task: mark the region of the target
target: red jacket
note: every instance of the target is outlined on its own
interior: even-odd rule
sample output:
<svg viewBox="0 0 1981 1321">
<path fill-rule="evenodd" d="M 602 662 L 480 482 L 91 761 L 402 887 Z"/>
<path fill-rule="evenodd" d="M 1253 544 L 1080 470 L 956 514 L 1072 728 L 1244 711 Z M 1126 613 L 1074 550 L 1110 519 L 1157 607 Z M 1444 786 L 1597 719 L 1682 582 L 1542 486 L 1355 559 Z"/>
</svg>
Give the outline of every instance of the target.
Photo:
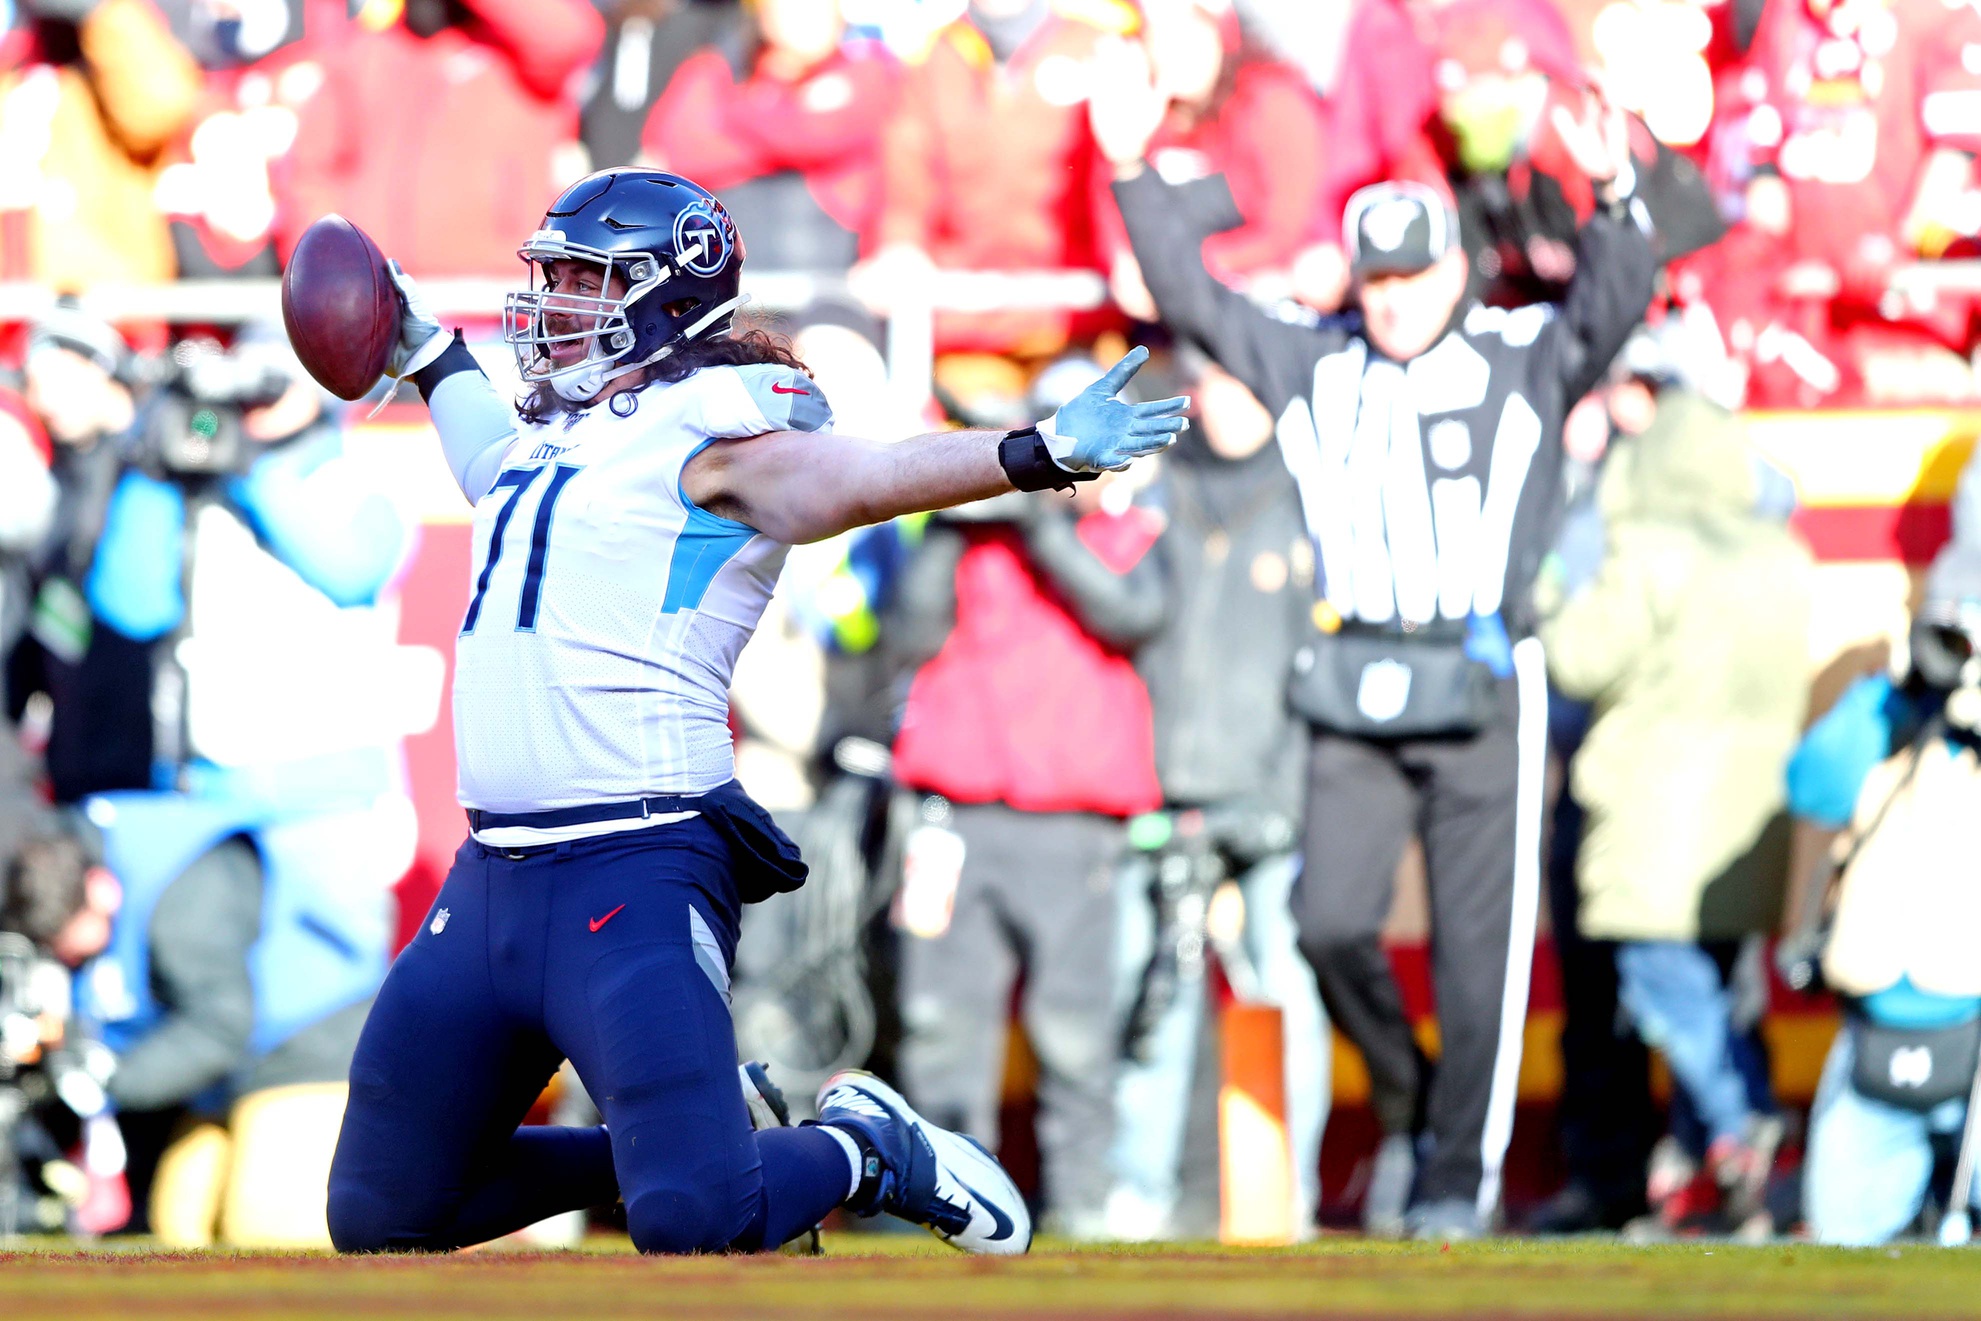
<svg viewBox="0 0 1981 1321">
<path fill-rule="evenodd" d="M 1147 156 L 1159 174 L 1171 182 L 1224 174 L 1243 224 L 1211 237 L 1203 245 L 1204 262 L 1223 279 L 1288 268 L 1310 238 L 1318 215 L 1325 145 L 1325 110 L 1301 72 L 1275 61 L 1253 60 L 1239 66 L 1230 95 L 1214 115 L 1195 123 L 1179 123 L 1174 112 L 1152 141 Z M 1126 233 L 1104 175 L 1095 206 L 1102 258 L 1107 262 L 1127 247 Z"/>
<path fill-rule="evenodd" d="M 1102 0 L 1059 0 L 1051 17 L 1000 67 L 980 31 L 962 19 L 939 32 L 925 57 L 909 67 L 900 111 L 889 123 L 884 145 L 885 190 L 877 244 L 909 244 L 925 250 L 940 268 L 964 270 L 1029 270 L 1097 267 L 1090 199 L 1098 155 L 1087 123 L 1088 68 L 1102 39 L 1128 31 L 1135 20 L 1132 9 Z M 942 317 L 938 323 L 938 349 L 1050 354 L 1064 345 L 1073 323 L 1065 313 L 1049 312 Z"/>
<path fill-rule="evenodd" d="M 1341 244 L 1341 223 L 1347 200 L 1359 187 L 1386 180 L 1416 179 L 1449 194 L 1444 165 L 1430 127 L 1438 109 L 1434 53 L 1399 0 L 1368 0 L 1357 8 L 1344 40 L 1340 75 L 1331 98 L 1327 164 L 1318 199 L 1315 238 Z"/>
<path fill-rule="evenodd" d="M 319 52 L 326 82 L 302 112 L 297 141 L 276 191 L 281 204 L 276 237 L 284 259 L 304 227 L 326 212 L 338 211 L 365 229 L 385 252 L 419 275 L 466 277 L 515 275 L 518 246 L 535 230 L 561 182 L 559 151 L 577 138 L 577 107 L 566 88 L 601 48 L 604 23 L 589 0 L 467 0 L 475 22 L 423 38 L 401 25 L 376 33 L 353 26 L 328 36 Z"/>
<path fill-rule="evenodd" d="M 42 425 L 21 394 L 5 386 L 0 386 L 0 436 L 12 432 L 34 449 L 45 465 L 52 460 L 53 452 L 50 439 Z"/>
<path fill-rule="evenodd" d="M 1856 31 L 1841 37 L 1798 0 L 1777 0 L 1766 8 L 1748 58 L 1745 82 L 1751 93 L 1743 125 L 1754 164 L 1777 168 L 1791 195 L 1791 258 L 1827 262 L 1860 294 L 1876 295 L 1896 254 L 1899 225 L 1913 203 L 1921 165 L 1935 147 L 1981 152 L 1981 18 L 1970 5 L 1947 5 L 1938 0 L 1897 0 Z"/>
<path fill-rule="evenodd" d="M 716 192 L 756 178 L 787 171 L 800 172 L 821 210 L 864 240 L 870 237 L 880 199 L 881 132 L 896 103 L 900 69 L 879 50 L 841 50 L 794 83 L 774 78 L 760 69 L 739 84 L 724 53 L 710 48 L 690 57 L 679 69 L 649 116 L 643 139 L 645 149 L 666 166 Z"/>
<path fill-rule="evenodd" d="M 153 196 L 160 210 L 198 245 L 198 252 L 182 253 L 182 278 L 230 275 L 268 256 L 272 239 L 283 218 L 277 198 L 277 180 L 287 179 L 293 167 L 288 158 L 312 103 L 323 90 L 327 79 L 321 53 L 348 23 L 342 0 L 332 5 L 308 0 L 303 35 L 247 66 L 206 71 L 204 96 L 192 123 L 173 148 Z"/>
<path fill-rule="evenodd" d="M 940 653 L 920 670 L 912 685 L 894 753 L 895 777 L 905 785 L 967 803 L 1001 802 L 1021 811 L 1077 811 L 1124 817 L 1159 808 L 1162 798 L 1155 771 L 1152 715 L 1147 691 L 1128 657 L 1090 636 L 1027 563 L 1017 532 L 1001 527 L 974 531 L 956 572 L 956 624 Z M 1136 509 L 1121 515 L 1093 514 L 1080 521 L 1079 536 L 1100 558 L 1122 573 L 1146 555 L 1158 532 L 1147 511 Z"/>
</svg>

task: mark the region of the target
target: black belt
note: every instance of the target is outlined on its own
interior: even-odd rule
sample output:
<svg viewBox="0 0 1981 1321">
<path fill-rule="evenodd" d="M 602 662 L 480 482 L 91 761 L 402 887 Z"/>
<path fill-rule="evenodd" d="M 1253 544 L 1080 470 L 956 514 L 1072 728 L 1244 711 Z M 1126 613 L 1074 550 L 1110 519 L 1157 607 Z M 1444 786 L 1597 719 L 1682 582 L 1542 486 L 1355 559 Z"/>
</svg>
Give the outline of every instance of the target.
<svg viewBox="0 0 1981 1321">
<path fill-rule="evenodd" d="M 488 829 L 517 828 L 544 829 L 631 819 L 642 819 L 658 815 L 702 810 L 704 795 L 663 795 L 632 800 L 522 813 L 499 813 L 468 809 L 466 813 L 471 831 L 478 833 Z"/>
<path fill-rule="evenodd" d="M 1376 624 L 1353 618 L 1343 618 L 1337 631 L 1341 634 L 1423 644 L 1462 645 L 1467 639 L 1468 625 L 1466 619 L 1439 618 L 1406 626 L 1397 619 Z"/>
</svg>

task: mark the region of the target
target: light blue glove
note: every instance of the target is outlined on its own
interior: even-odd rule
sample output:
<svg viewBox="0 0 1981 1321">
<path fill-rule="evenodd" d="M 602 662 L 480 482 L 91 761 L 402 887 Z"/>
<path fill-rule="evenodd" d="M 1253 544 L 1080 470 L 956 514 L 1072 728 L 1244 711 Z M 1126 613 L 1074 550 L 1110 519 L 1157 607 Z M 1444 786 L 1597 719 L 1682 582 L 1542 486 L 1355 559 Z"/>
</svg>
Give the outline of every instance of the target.
<svg viewBox="0 0 1981 1321">
<path fill-rule="evenodd" d="M 1119 471 L 1136 459 L 1166 449 L 1189 424 L 1181 414 L 1191 403 L 1187 396 L 1131 405 L 1114 397 L 1150 357 L 1147 348 L 1136 347 L 1037 429 L 1056 465 L 1070 472 Z"/>
<path fill-rule="evenodd" d="M 396 380 L 404 380 L 435 360 L 445 351 L 451 339 L 432 312 L 417 285 L 394 258 L 388 261 L 388 267 L 399 294 L 401 306 L 400 335 L 387 366 L 386 375 Z"/>
</svg>

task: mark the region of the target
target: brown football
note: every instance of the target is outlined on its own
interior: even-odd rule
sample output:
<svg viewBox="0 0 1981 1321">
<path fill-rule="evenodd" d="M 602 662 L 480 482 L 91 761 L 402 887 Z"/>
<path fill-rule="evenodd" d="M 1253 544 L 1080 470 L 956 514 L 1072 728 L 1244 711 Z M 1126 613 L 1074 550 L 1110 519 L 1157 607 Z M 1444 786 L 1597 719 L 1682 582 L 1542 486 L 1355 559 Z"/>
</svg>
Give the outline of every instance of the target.
<svg viewBox="0 0 1981 1321">
<path fill-rule="evenodd" d="M 282 275 L 281 300 L 285 328 L 298 358 L 320 385 L 341 398 L 354 401 L 367 393 L 383 374 L 399 335 L 400 303 L 383 254 L 369 236 L 345 218 L 333 213 L 318 219 L 303 232 Z"/>
</svg>

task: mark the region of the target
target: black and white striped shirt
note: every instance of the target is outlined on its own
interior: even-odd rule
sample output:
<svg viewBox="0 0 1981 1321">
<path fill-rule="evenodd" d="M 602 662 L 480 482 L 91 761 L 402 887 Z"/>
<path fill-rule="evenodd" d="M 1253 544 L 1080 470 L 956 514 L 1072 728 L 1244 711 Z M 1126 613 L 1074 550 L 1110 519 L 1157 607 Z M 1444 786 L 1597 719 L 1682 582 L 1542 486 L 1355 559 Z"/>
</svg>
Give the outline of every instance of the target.
<svg viewBox="0 0 1981 1321">
<path fill-rule="evenodd" d="M 1515 634 L 1528 631 L 1528 594 L 1560 515 L 1563 422 L 1571 406 L 1597 382 L 1649 305 L 1657 262 L 1649 239 L 1636 224 L 1600 213 L 1580 230 L 1577 274 L 1562 303 L 1503 309 L 1473 304 L 1431 349 L 1406 364 L 1387 358 L 1362 334 L 1359 316 L 1302 322 L 1279 319 L 1223 285 L 1204 268 L 1189 217 L 1197 211 L 1150 171 L 1114 187 L 1145 281 L 1168 327 L 1197 342 L 1272 411 L 1284 460 L 1297 481 L 1318 564 L 1317 591 L 1346 619 L 1379 626 L 1502 614 Z"/>
</svg>

